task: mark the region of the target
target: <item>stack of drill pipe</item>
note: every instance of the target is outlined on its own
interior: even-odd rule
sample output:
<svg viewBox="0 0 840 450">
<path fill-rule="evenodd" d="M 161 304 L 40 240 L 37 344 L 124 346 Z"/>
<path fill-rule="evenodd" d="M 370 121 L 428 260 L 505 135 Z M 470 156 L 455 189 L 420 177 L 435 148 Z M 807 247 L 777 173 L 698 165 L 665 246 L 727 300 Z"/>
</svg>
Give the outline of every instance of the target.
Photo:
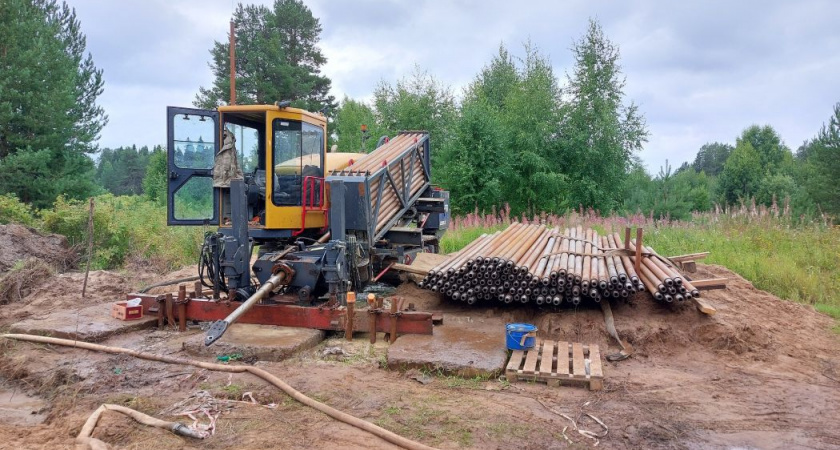
<svg viewBox="0 0 840 450">
<path fill-rule="evenodd" d="M 640 276 L 647 289 L 651 292 L 655 299 L 669 303 L 676 301 L 681 302 L 700 295 L 699 291 L 687 280 L 669 263 L 652 249 L 643 245 L 642 250 L 643 254 L 640 266 Z M 636 240 L 631 240 L 629 246 L 632 251 L 636 251 Z M 635 256 L 629 259 L 635 260 Z"/>
<path fill-rule="evenodd" d="M 428 134 L 424 132 L 407 132 L 399 134 L 388 142 L 353 163 L 342 171 L 333 173 L 369 175 L 374 173 L 392 162 L 408 156 L 422 141 Z M 387 178 L 378 177 L 372 181 L 370 186 L 371 196 L 371 211 L 375 211 L 378 198 L 378 193 L 381 182 L 387 183 L 383 189 L 378 218 L 376 225 L 376 231 L 380 231 L 403 207 Z M 422 161 L 418 158 L 412 158 L 413 171 L 406 163 L 404 167 L 406 174 L 413 172 L 413 179 L 410 188 L 410 196 L 416 195 L 428 182 L 424 175 Z M 402 194 L 404 180 L 401 170 L 401 164 L 396 164 L 388 169 L 392 178 Z"/>
<path fill-rule="evenodd" d="M 598 302 L 605 298 L 627 299 L 635 292 L 649 291 L 658 300 L 669 302 L 686 300 L 698 295 L 698 291 L 669 263 L 648 247 L 643 247 L 643 255 L 639 274 L 635 269 L 634 242 L 628 243 L 627 250 L 618 233 L 599 235 L 595 230 L 578 227 L 561 230 L 549 228 L 543 225 L 525 225 L 515 222 L 505 230 L 483 235 L 431 270 L 421 282 L 420 287 L 442 293 L 453 299 L 463 301 L 471 305 L 481 301 L 560 306 L 564 301 L 576 306 L 583 302 Z"/>
</svg>

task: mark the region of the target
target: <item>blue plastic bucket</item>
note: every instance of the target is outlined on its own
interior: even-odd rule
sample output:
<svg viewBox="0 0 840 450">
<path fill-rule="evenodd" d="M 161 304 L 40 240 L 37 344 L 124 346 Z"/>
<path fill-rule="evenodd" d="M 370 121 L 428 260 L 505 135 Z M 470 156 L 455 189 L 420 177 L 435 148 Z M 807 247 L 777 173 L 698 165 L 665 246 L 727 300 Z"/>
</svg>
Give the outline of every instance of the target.
<svg viewBox="0 0 840 450">
<path fill-rule="evenodd" d="M 526 350 L 534 347 L 535 345 L 537 327 L 531 324 L 519 323 L 510 323 L 506 325 L 506 340 L 507 348 L 511 350 Z"/>
</svg>

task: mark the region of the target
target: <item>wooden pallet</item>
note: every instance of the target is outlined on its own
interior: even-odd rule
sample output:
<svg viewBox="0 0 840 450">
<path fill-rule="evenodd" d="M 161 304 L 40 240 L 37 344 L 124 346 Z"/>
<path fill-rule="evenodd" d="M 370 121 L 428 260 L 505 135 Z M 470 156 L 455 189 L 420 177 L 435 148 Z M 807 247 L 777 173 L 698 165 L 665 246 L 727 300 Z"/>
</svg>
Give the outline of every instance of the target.
<svg viewBox="0 0 840 450">
<path fill-rule="evenodd" d="M 530 350 L 513 350 L 505 372 L 507 379 L 512 382 L 520 380 L 545 382 L 550 386 L 558 386 L 562 383 L 581 383 L 588 384 L 590 390 L 601 390 L 603 386 L 603 373 L 598 345 L 590 345 L 557 341 L 538 340 L 534 348 Z M 587 374 L 585 363 L 586 358 L 590 360 L 590 370 Z"/>
</svg>

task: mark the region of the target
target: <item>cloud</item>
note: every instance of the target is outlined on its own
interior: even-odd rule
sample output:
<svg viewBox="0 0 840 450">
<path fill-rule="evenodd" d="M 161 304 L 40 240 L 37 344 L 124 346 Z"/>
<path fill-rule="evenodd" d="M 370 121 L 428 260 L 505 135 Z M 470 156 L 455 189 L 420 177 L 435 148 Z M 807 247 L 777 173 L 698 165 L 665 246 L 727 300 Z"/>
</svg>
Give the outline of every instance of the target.
<svg viewBox="0 0 840 450">
<path fill-rule="evenodd" d="M 589 17 L 600 21 L 608 38 L 620 47 L 627 99 L 635 101 L 646 118 L 652 136 L 640 155 L 650 171 L 655 172 L 667 156 L 673 166 L 692 159 L 701 145 L 712 141 L 733 142 L 740 131 L 753 123 L 774 125 L 792 149 L 815 134 L 840 96 L 840 34 L 836 27 L 840 3 L 829 0 L 806 0 L 794 3 L 755 0 L 738 2 L 680 2 L 645 0 L 631 2 L 549 1 L 514 2 L 467 0 L 365 0 L 350 2 L 311 0 L 306 3 L 322 23 L 321 47 L 328 61 L 322 72 L 333 80 L 333 95 L 367 99 L 380 81 L 393 82 L 411 73 L 417 64 L 457 92 L 471 81 L 504 42 L 514 54 L 522 55 L 522 43 L 529 40 L 549 57 L 560 80 L 572 69 L 571 43 L 584 34 Z M 102 2 L 94 0 L 69 0 L 76 7 L 96 63 L 105 70 L 106 91 L 101 100 L 112 119 L 100 138 L 102 146 L 161 144 L 165 137 L 165 105 L 190 106 L 199 86 L 208 86 L 212 79 L 207 63 L 214 40 L 226 40 L 232 5 L 229 1 L 153 0 L 142 2 Z"/>
</svg>

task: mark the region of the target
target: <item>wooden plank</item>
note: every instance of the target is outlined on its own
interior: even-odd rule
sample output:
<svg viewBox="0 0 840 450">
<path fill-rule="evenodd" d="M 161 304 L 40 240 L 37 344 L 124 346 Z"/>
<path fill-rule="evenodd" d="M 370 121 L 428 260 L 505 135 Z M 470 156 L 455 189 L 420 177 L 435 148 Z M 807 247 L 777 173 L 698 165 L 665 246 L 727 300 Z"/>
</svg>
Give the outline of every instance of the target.
<svg viewBox="0 0 840 450">
<path fill-rule="evenodd" d="M 446 262 L 450 256 L 431 253 L 418 253 L 415 259 L 410 265 L 400 264 L 394 264 L 393 269 L 407 272 L 426 276 L 429 271 L 441 264 Z"/>
<path fill-rule="evenodd" d="M 392 267 L 393 270 L 401 271 L 424 276 L 428 275 L 429 270 L 424 269 L 426 268 L 415 267 L 411 265 L 408 265 L 396 263 Z"/>
<path fill-rule="evenodd" d="M 541 375 L 549 375 L 554 373 L 553 368 L 554 341 L 545 341 L 543 344 L 541 361 L 539 371 Z"/>
<path fill-rule="evenodd" d="M 576 376 L 585 376 L 585 364 L 583 350 L 581 343 L 572 343 L 572 357 L 573 374 Z"/>
<path fill-rule="evenodd" d="M 536 374 L 536 366 L 538 359 L 538 355 L 539 343 L 535 347 L 527 351 L 525 359 L 525 363 L 522 370 L 522 373 L 529 374 Z"/>
<path fill-rule="evenodd" d="M 556 373 L 559 375 L 568 375 L 570 370 L 569 357 L 569 344 L 566 342 L 560 341 L 562 342 L 558 342 L 557 371 Z"/>
<path fill-rule="evenodd" d="M 601 363 L 599 347 L 596 345 L 590 345 L 589 351 L 590 351 L 589 357 L 590 361 L 590 373 L 591 377 L 603 377 L 602 365 Z"/>
<path fill-rule="evenodd" d="M 716 309 L 709 303 L 704 299 L 696 297 L 692 298 L 696 306 L 699 311 L 707 315 L 712 316 L 716 314 Z"/>
<path fill-rule="evenodd" d="M 524 351 L 520 350 L 513 350 L 510 359 L 506 368 L 507 371 L 518 371 L 522 363 L 524 355 Z"/>
<path fill-rule="evenodd" d="M 683 272 L 694 273 L 696 273 L 696 265 L 695 261 L 691 260 L 692 261 L 683 261 L 678 263 L 680 267 Z"/>
<path fill-rule="evenodd" d="M 692 261 L 693 260 L 704 259 L 711 254 L 709 252 L 701 252 L 697 253 L 673 256 L 666 258 L 674 262 Z"/>
<path fill-rule="evenodd" d="M 706 289 L 721 289 L 725 288 L 727 283 L 730 280 L 726 278 L 712 278 L 714 279 L 696 280 L 692 280 L 690 281 L 693 286 L 699 290 Z"/>
</svg>

